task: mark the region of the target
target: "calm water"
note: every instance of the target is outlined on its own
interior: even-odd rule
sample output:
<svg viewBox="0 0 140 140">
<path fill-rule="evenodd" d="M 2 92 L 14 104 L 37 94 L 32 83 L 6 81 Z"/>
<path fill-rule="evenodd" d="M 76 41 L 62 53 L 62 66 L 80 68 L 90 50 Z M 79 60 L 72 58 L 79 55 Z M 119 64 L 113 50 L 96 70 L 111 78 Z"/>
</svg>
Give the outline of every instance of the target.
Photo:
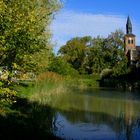
<svg viewBox="0 0 140 140">
<path fill-rule="evenodd" d="M 72 93 L 67 93 L 60 96 L 56 96 L 52 101 L 51 106 L 56 107 L 57 112 L 54 118 L 54 122 L 53 129 L 54 134 L 64 139 L 69 140 L 125 140 L 140 140 L 140 94 L 135 92 L 124 92 L 109 90 L 96 90 L 91 89 L 84 91 L 76 91 Z"/>
</svg>

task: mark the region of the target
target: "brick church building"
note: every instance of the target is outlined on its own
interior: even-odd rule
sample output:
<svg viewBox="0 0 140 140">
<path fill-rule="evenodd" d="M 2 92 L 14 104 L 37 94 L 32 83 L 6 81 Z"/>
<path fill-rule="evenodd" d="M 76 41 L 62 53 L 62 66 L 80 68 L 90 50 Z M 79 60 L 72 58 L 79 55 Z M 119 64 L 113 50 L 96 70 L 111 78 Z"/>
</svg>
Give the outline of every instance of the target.
<svg viewBox="0 0 140 140">
<path fill-rule="evenodd" d="M 124 37 L 124 51 L 128 58 L 130 64 L 135 64 L 139 61 L 140 55 L 140 46 L 136 46 L 136 37 L 132 32 L 132 24 L 130 18 L 130 17 L 127 18 L 126 29 L 126 33 Z"/>
</svg>

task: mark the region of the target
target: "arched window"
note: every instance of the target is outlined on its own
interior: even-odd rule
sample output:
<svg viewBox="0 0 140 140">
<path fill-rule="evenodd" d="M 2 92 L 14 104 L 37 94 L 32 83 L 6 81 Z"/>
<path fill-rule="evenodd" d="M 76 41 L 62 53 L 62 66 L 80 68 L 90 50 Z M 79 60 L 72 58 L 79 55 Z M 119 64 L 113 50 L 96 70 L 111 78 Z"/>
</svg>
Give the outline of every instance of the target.
<svg viewBox="0 0 140 140">
<path fill-rule="evenodd" d="M 132 43 L 131 42 L 131 39 L 128 39 L 128 44 Z"/>
<path fill-rule="evenodd" d="M 131 42 L 133 45 L 134 42 L 132 38 Z"/>
</svg>

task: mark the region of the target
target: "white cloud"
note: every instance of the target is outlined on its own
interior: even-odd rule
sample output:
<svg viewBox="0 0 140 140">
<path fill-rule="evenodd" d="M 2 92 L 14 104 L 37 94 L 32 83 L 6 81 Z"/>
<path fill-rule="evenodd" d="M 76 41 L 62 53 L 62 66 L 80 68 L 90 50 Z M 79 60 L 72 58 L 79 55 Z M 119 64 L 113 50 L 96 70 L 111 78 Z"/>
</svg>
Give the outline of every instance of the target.
<svg viewBox="0 0 140 140">
<path fill-rule="evenodd" d="M 122 29 L 125 33 L 126 18 L 125 16 L 117 15 L 105 15 L 101 14 L 83 13 L 79 13 L 71 11 L 60 11 L 62 12 L 57 15 L 56 14 L 55 20 L 54 20 L 52 25 L 53 39 L 57 44 L 55 50 L 56 51 L 58 50 L 60 46 L 66 43 L 66 41 L 67 41 L 73 37 L 80 36 L 84 36 L 89 35 L 93 37 L 95 37 L 99 35 L 104 37 L 108 35 L 109 33 L 114 31 L 117 29 Z M 134 34 L 136 30 L 137 32 L 139 39 L 140 38 L 140 34 L 138 28 L 138 24 L 136 27 L 135 25 L 135 29 Z M 140 44 L 140 39 L 139 42 Z"/>
</svg>

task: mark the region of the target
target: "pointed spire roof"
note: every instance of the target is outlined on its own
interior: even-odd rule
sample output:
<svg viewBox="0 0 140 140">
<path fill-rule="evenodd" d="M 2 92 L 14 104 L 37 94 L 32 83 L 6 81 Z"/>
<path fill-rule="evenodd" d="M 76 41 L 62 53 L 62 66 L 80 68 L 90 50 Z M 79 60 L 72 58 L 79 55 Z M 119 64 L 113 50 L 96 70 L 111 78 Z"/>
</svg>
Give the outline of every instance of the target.
<svg viewBox="0 0 140 140">
<path fill-rule="evenodd" d="M 127 19 L 127 24 L 131 26 L 132 26 L 131 21 L 129 15 Z"/>
<path fill-rule="evenodd" d="M 126 26 L 126 33 L 128 34 L 132 34 L 132 24 L 129 16 L 128 15 Z"/>
</svg>

